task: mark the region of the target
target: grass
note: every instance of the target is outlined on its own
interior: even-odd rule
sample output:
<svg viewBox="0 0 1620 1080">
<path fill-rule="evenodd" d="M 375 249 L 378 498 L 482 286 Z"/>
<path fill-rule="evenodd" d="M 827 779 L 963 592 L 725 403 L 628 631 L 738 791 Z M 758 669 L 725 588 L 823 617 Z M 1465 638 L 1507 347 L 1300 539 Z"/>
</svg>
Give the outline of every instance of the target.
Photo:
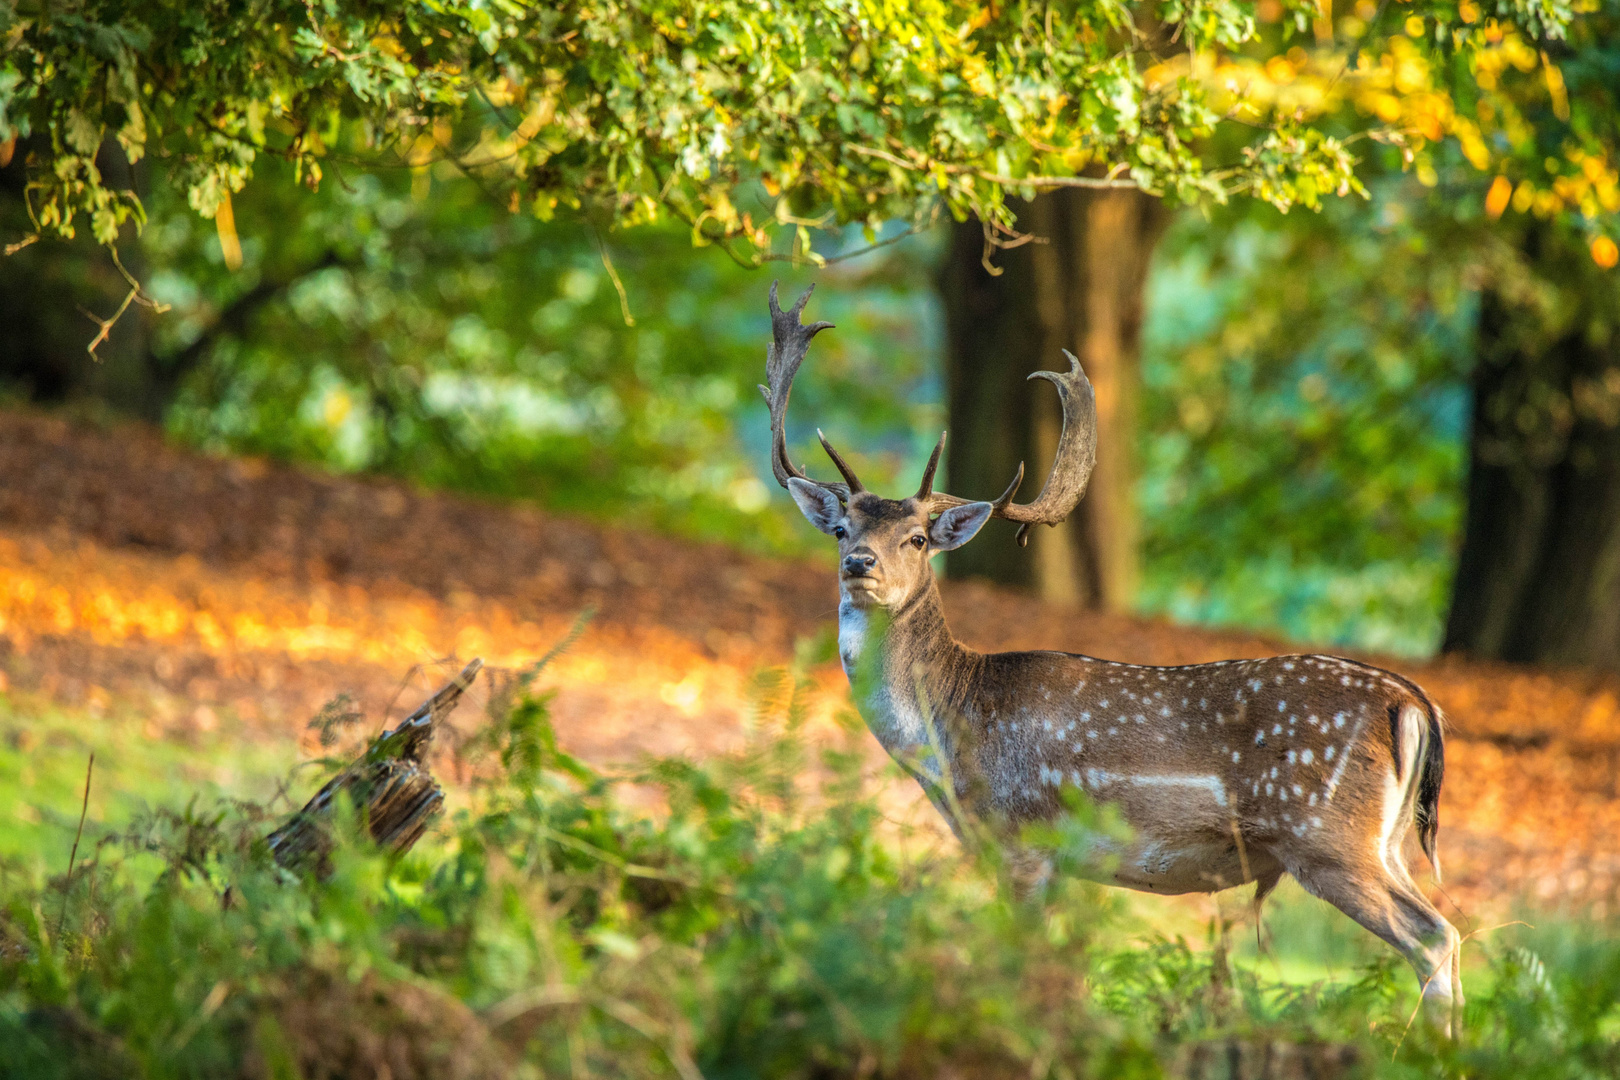
<svg viewBox="0 0 1620 1080">
<path fill-rule="evenodd" d="M 65 869 L 81 808 L 89 756 L 96 754 L 88 817 L 96 833 L 119 829 L 159 804 L 187 800 L 193 795 L 208 803 L 226 797 L 268 802 L 298 760 L 294 739 L 238 735 L 229 722 L 219 722 L 213 731 L 196 731 L 181 737 L 149 734 L 142 716 L 123 709 L 67 708 L 39 696 L 0 691 L 0 819 L 10 823 L 0 834 L 0 858 L 39 868 Z"/>
<path fill-rule="evenodd" d="M 477 778 L 431 838 L 403 857 L 388 857 L 361 841 L 359 823 L 340 814 L 331 878 L 296 878 L 272 864 L 262 838 L 278 815 L 263 806 L 290 764 L 292 745 L 203 736 L 188 744 L 145 741 L 135 720 L 0 698 L 0 808 L 39 807 L 39 819 L 5 836 L 0 914 L 0 1076 L 301 1077 L 792 1077 L 893 1076 L 1147 1077 L 1185 1075 L 1258 1049 L 1303 1074 L 1449 1077 L 1599 1077 L 1620 1074 L 1620 945 L 1611 927 L 1567 923 L 1505 930 L 1470 943 L 1466 1035 L 1453 1045 L 1405 1023 L 1416 998 L 1409 970 L 1332 909 L 1285 887 L 1267 906 L 1271 950 L 1258 954 L 1249 927 L 1222 928 L 1241 901 L 1166 901 L 1065 881 L 1040 906 L 1012 899 L 993 853 L 904 855 L 865 780 L 856 747 L 814 749 L 800 737 L 801 688 L 781 673 L 762 680 L 759 736 L 740 753 L 709 761 L 649 760 L 632 777 L 662 791 L 665 810 L 654 818 L 623 807 L 616 782 L 557 747 L 541 696 L 494 714 L 467 748 Z M 75 874 L 65 874 L 89 750 L 98 752 L 91 818 Z M 1105 819 L 1080 806 L 1077 829 L 1105 828 Z M 810 792 L 798 781 L 818 764 L 825 782 Z"/>
</svg>

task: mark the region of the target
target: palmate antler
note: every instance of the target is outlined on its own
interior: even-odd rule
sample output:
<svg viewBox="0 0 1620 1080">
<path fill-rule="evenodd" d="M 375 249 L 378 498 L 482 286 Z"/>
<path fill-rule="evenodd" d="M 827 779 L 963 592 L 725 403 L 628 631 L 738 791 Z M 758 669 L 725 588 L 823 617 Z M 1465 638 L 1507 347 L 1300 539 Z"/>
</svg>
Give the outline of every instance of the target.
<svg viewBox="0 0 1620 1080">
<path fill-rule="evenodd" d="M 1068 372 L 1036 371 L 1028 377 L 1045 379 L 1056 387 L 1062 407 L 1063 422 L 1052 470 L 1038 497 L 1029 505 L 1011 502 L 1024 479 L 1024 466 L 1021 462 L 1010 485 L 992 504 L 992 516 L 1020 523 L 1018 543 L 1026 545 L 1028 529 L 1034 524 L 1055 524 L 1065 519 L 1082 497 L 1096 461 L 1096 408 L 1094 391 L 1073 353 L 1063 350 L 1071 365 Z M 843 503 L 864 490 L 853 472 L 818 429 L 818 438 L 847 483 L 816 482 L 791 462 L 786 449 L 785 418 L 792 381 L 806 355 L 812 337 L 833 325 L 824 321 L 803 326 L 799 318 L 815 287 L 808 287 L 789 311 L 784 312 L 778 304 L 777 283 L 772 282 L 769 299 L 774 338 L 767 355 L 767 386 L 759 386 L 770 409 L 772 436 L 772 468 L 779 483 L 786 487 L 789 478 L 799 478 L 834 493 Z M 975 501 L 932 490 L 933 479 L 946 442 L 943 432 L 928 462 L 916 499 L 927 502 L 931 514 Z"/>
<path fill-rule="evenodd" d="M 827 453 L 846 480 L 847 484 L 827 483 L 814 480 L 792 463 L 787 451 L 785 432 L 785 417 L 793 379 L 807 353 L 811 339 L 822 330 L 833 328 L 834 324 L 823 321 L 803 326 L 799 317 L 814 290 L 813 284 L 804 291 L 790 310 L 784 312 L 778 304 L 778 283 L 773 281 L 769 293 L 769 309 L 772 317 L 773 341 L 767 352 L 767 385 L 758 386 L 769 408 L 772 434 L 772 469 L 779 483 L 786 488 L 789 478 L 797 478 L 831 491 L 846 503 L 850 495 L 864 490 L 851 470 L 818 430 L 818 437 Z"/>
<path fill-rule="evenodd" d="M 1036 499 L 1027 505 L 1010 502 L 1024 479 L 1024 464 L 1020 462 L 1010 486 L 993 502 L 993 516 L 1021 523 L 1016 537 L 1020 546 L 1027 545 L 1029 528 L 1037 523 L 1053 525 L 1065 519 L 1083 496 L 1095 464 L 1097 438 L 1095 393 L 1076 356 L 1065 349 L 1064 354 L 1071 364 L 1068 372 L 1036 371 L 1028 379 L 1044 379 L 1056 387 L 1062 407 L 1062 426 L 1051 472 Z M 947 438 L 943 431 L 924 475 L 917 497 L 929 501 L 931 514 L 973 501 L 945 493 L 931 492 L 933 475 Z"/>
</svg>

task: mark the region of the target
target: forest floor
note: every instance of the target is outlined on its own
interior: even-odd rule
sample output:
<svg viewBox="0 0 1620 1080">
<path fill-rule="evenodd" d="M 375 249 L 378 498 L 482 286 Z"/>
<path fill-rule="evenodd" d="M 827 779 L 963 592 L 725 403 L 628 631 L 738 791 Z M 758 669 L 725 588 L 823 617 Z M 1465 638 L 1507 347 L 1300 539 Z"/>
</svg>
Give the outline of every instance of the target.
<svg viewBox="0 0 1620 1080">
<path fill-rule="evenodd" d="M 29 740 L 20 702 L 114 718 L 150 741 L 299 740 L 305 754 L 318 751 L 306 724 L 337 693 L 348 693 L 373 730 L 409 709 L 463 659 L 476 655 L 497 669 L 517 669 L 546 653 L 587 606 L 596 610 L 583 636 L 546 674 L 561 744 L 595 764 L 630 762 L 645 755 L 713 754 L 745 740 L 760 669 L 814 657 L 810 730 L 832 736 L 848 702 L 842 674 L 828 658 L 837 587 L 829 564 L 772 562 L 726 549 L 437 493 L 381 479 L 336 477 L 256 460 L 212 458 L 167 447 L 157 433 L 137 425 L 90 426 L 30 413 L 0 410 L 0 691 L 11 695 L 10 745 Z M 1449 716 L 1441 846 L 1447 874 L 1443 907 L 1477 916 L 1527 903 L 1606 916 L 1620 910 L 1620 679 L 1465 662 L 1362 657 L 1420 681 Z M 945 603 L 959 637 L 978 649 L 1052 647 L 1141 664 L 1176 664 L 1300 651 L 1261 636 L 1050 608 L 1025 595 L 972 583 L 946 583 Z M 912 789 L 896 789 L 897 802 L 921 806 Z M 875 765 L 882 751 L 866 738 Z"/>
</svg>

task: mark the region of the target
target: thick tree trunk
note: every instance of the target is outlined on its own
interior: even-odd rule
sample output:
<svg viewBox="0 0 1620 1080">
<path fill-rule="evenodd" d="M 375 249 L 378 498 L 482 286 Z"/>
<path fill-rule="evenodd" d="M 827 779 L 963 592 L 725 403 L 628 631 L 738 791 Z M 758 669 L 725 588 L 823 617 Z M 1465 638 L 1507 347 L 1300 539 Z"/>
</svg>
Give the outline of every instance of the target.
<svg viewBox="0 0 1620 1080">
<path fill-rule="evenodd" d="M 1519 289 L 1511 298 L 1496 290 L 1485 295 L 1480 326 L 1481 358 L 1476 368 L 1467 519 L 1443 648 L 1489 658 L 1620 671 L 1620 334 L 1612 322 L 1620 289 L 1576 263 L 1575 282 L 1557 273 L 1563 294 L 1550 310 L 1544 298 Z M 1531 234 L 1526 253 L 1534 260 L 1560 259 L 1548 237 Z"/>
<path fill-rule="evenodd" d="M 956 494 L 989 497 L 1000 492 L 1022 460 L 1027 466 L 1022 502 L 1032 498 L 1049 470 L 1062 422 L 1056 397 L 1044 383 L 1025 381 L 1032 370 L 1061 368 L 1065 347 L 1077 354 L 1096 390 L 1099 422 L 1098 458 L 1086 498 L 1064 524 L 1032 530 L 1029 553 L 1016 548 L 1010 523 L 992 521 L 981 540 L 947 556 L 947 572 L 954 577 L 977 576 L 1030 588 L 1051 602 L 1120 611 L 1130 604 L 1137 576 L 1135 519 L 1131 492 L 1137 365 L 1147 269 L 1165 216 L 1159 202 L 1137 192 L 1065 190 L 1022 204 L 1019 227 L 1043 240 L 996 253 L 992 262 L 1004 271 L 995 277 L 983 267 L 983 233 L 977 220 L 956 225 L 940 284 L 946 312 L 950 443 L 947 460 L 950 487 Z"/>
</svg>

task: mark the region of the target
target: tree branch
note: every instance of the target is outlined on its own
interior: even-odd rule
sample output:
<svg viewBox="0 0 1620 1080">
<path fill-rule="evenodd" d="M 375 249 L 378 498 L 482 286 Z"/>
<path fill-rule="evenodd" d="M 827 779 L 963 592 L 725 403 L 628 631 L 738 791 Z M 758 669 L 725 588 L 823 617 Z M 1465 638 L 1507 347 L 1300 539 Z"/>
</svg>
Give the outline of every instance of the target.
<svg viewBox="0 0 1620 1080">
<path fill-rule="evenodd" d="M 147 367 L 159 389 L 158 400 L 166 403 L 171 398 L 178 385 L 200 362 L 214 343 L 224 336 L 242 333 L 251 317 L 261 308 L 275 299 L 300 280 L 329 267 L 353 265 L 354 260 L 340 256 L 335 250 L 328 250 L 317 262 L 288 276 L 263 280 L 231 303 L 197 338 L 174 354 L 164 357 L 148 350 L 146 360 Z"/>
</svg>

